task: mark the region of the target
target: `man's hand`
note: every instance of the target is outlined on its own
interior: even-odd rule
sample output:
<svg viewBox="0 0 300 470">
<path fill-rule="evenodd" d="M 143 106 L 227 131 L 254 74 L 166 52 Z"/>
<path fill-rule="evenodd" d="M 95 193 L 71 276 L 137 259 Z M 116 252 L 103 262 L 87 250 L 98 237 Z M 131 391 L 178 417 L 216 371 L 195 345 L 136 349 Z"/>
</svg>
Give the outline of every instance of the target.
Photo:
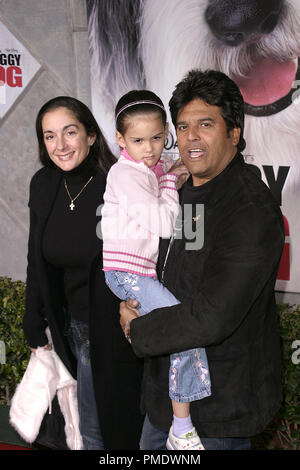
<svg viewBox="0 0 300 470">
<path fill-rule="evenodd" d="M 125 330 L 129 325 L 132 320 L 139 317 L 140 315 L 137 309 L 135 308 L 139 305 L 137 301 L 133 299 L 128 299 L 130 300 L 121 302 L 120 307 L 120 321 L 121 327 L 126 337 L 126 332 Z"/>
</svg>

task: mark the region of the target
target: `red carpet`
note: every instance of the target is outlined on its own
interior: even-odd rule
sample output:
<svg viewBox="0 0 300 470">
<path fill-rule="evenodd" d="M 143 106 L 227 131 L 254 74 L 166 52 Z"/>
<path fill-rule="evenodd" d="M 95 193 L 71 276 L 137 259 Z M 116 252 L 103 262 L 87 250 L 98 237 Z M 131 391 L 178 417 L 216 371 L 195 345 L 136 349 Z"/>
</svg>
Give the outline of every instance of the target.
<svg viewBox="0 0 300 470">
<path fill-rule="evenodd" d="M 0 451 L 3 450 L 34 450 L 31 448 L 25 447 L 14 445 L 7 444 L 1 443 L 0 444 Z"/>
</svg>

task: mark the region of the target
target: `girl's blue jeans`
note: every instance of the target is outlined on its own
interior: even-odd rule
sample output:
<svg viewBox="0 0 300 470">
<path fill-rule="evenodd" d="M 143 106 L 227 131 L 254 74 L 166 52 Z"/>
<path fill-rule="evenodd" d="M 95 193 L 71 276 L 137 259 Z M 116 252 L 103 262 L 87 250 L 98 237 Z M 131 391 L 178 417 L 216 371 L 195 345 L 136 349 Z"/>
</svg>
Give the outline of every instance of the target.
<svg viewBox="0 0 300 470">
<path fill-rule="evenodd" d="M 201 399 L 211 394 L 210 383 L 210 378 L 206 353 L 204 348 L 198 348 L 172 354 L 170 358 L 169 385 L 169 395 L 171 399 L 177 402 L 189 402 Z M 106 271 L 105 276 L 107 285 L 116 296 L 123 300 L 136 299 L 139 303 L 138 311 L 142 316 L 155 309 L 175 305 L 180 303 L 167 288 L 156 279 L 151 277 L 147 277 L 120 271 Z"/>
</svg>

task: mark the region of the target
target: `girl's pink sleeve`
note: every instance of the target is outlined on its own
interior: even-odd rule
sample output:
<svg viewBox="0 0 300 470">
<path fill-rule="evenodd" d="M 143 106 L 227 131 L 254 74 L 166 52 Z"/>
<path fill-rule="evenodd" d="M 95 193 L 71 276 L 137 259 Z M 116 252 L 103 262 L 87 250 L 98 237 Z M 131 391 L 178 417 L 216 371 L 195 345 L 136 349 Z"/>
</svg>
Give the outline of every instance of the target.
<svg viewBox="0 0 300 470">
<path fill-rule="evenodd" d="M 159 180 L 160 177 L 165 173 L 163 167 L 163 163 L 162 159 L 160 159 L 152 170 L 155 174 L 158 180 Z"/>
</svg>

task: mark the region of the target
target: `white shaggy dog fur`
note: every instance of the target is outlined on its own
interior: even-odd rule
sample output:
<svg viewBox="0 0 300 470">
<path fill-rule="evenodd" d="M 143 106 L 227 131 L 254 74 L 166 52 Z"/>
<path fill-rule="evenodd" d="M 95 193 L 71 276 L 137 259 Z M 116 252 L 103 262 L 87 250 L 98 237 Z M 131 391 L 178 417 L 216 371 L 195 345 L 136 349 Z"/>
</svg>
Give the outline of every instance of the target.
<svg viewBox="0 0 300 470">
<path fill-rule="evenodd" d="M 91 57 L 93 111 L 105 134 L 113 147 L 114 137 L 114 106 L 121 95 L 133 88 L 147 88 L 156 92 L 167 106 L 175 86 L 185 75 L 188 71 L 195 68 L 220 70 L 231 77 L 247 77 L 258 58 L 271 58 L 283 63 L 293 60 L 296 70 L 300 53 L 300 0 L 284 0 L 277 23 L 272 31 L 262 34 L 254 34 L 238 45 L 230 46 L 216 38 L 207 22 L 205 14 L 210 0 L 119 0 L 115 2 L 108 0 L 88 0 L 89 20 L 89 42 Z M 285 167 L 285 182 L 279 191 L 283 212 L 289 224 L 291 251 L 291 261 L 290 280 L 285 279 L 278 282 L 278 289 L 293 292 L 300 292 L 300 218 L 297 209 L 300 193 L 300 99 L 291 99 L 281 108 L 269 115 L 251 115 L 246 112 L 245 129 L 246 148 L 244 154 L 246 160 L 260 168 L 262 177 L 267 184 L 272 183 L 266 176 L 264 166 L 272 167 L 273 187 L 278 181 L 279 167 Z M 290 91 L 296 98 L 298 82 L 295 82 L 296 89 Z M 244 0 L 244 4 L 252 2 Z"/>
</svg>

